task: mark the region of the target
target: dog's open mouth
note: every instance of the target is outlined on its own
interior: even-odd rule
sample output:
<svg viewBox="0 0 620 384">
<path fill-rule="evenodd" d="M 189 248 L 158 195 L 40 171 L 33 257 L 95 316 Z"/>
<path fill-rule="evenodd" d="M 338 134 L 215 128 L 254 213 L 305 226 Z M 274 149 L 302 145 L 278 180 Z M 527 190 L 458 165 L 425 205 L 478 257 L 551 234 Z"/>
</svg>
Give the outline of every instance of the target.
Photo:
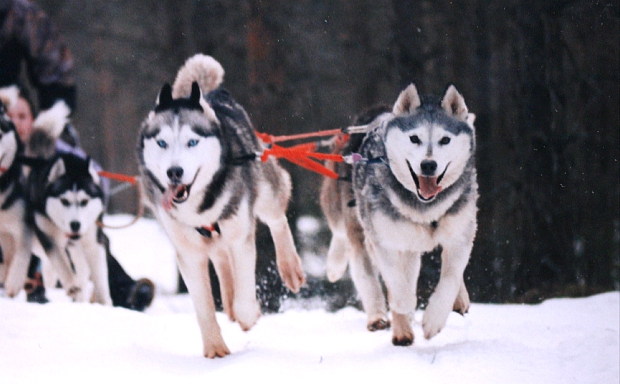
<svg viewBox="0 0 620 384">
<path fill-rule="evenodd" d="M 68 233 L 67 236 L 70 240 L 79 240 L 81 236 L 79 233 Z"/>
<path fill-rule="evenodd" d="M 428 202 L 434 199 L 443 189 L 443 187 L 439 185 L 445 174 L 449 165 L 449 162 L 444 170 L 438 177 L 418 176 L 413 170 L 411 165 L 407 159 L 407 164 L 410 172 L 415 183 L 416 184 L 418 197 L 424 202 Z"/>
<path fill-rule="evenodd" d="M 180 204 L 186 201 L 189 197 L 191 185 L 181 184 L 173 184 L 168 187 L 164 193 L 163 199 L 162 203 L 164 208 L 167 210 L 171 209 L 173 203 Z"/>
</svg>

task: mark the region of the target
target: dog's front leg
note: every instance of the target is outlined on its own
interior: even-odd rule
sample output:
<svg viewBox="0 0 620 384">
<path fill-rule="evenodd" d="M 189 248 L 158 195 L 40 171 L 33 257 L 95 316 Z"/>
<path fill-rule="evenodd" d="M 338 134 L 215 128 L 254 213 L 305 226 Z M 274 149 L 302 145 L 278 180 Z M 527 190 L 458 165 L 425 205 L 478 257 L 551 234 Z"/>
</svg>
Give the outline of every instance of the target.
<svg viewBox="0 0 620 384">
<path fill-rule="evenodd" d="M 76 282 L 75 275 L 68 258 L 65 249 L 60 249 L 55 245 L 51 248 L 46 250 L 50 264 L 51 264 L 68 296 L 78 302 L 81 297 L 81 287 Z"/>
<path fill-rule="evenodd" d="M 236 239 L 232 241 L 231 247 L 231 254 L 233 270 L 234 293 L 233 306 L 233 310 L 236 320 L 244 331 L 249 330 L 256 322 L 260 315 L 260 308 L 257 302 L 256 295 L 256 279 L 255 275 L 256 263 L 255 225 L 251 225 L 247 232 L 241 228 Z"/>
<path fill-rule="evenodd" d="M 93 283 L 93 301 L 105 305 L 111 306 L 112 304 L 110 293 L 107 262 L 105 249 L 103 246 L 96 242 L 96 234 L 88 239 L 89 241 L 82 245 L 84 257 L 89 268 L 91 279 Z"/>
<path fill-rule="evenodd" d="M 283 281 L 288 288 L 295 293 L 299 291 L 301 287 L 305 282 L 305 278 L 300 258 L 296 250 L 292 234 L 285 215 L 284 214 L 273 220 L 265 221 L 269 228 L 275 245 L 277 266 Z"/>
<path fill-rule="evenodd" d="M 389 292 L 389 302 L 392 313 L 393 336 L 392 343 L 398 346 L 407 346 L 412 344 L 414 340 L 414 335 L 411 326 L 411 322 L 417 303 L 417 282 L 421 265 L 421 258 L 419 253 L 400 250 L 388 250 L 380 246 L 375 243 L 371 248 L 376 252 L 376 258 L 381 272 Z"/>
<path fill-rule="evenodd" d="M 201 253 L 191 252 L 177 252 L 177 260 L 179 268 L 193 302 L 202 336 L 204 356 L 209 358 L 222 357 L 231 354 L 222 337 L 220 328 L 217 322 L 215 312 L 215 306 L 211 290 L 211 285 L 209 273 L 209 259 L 204 253 L 204 248 Z"/>
<path fill-rule="evenodd" d="M 457 240 L 443 244 L 441 272 L 439 281 L 435 290 L 431 296 L 423 318 L 423 324 L 424 334 L 427 339 L 434 337 L 445 325 L 448 315 L 453 309 L 457 300 L 457 296 L 462 299 L 465 299 L 460 293 L 462 289 L 465 289 L 463 281 L 463 274 L 469 258 L 473 244 L 473 239 L 465 244 Z M 469 302 L 467 295 L 467 307 Z"/>
<path fill-rule="evenodd" d="M 7 271 L 7 274 L 5 284 L 6 293 L 10 298 L 17 296 L 24 287 L 27 277 L 28 267 L 31 259 L 30 244 L 31 236 L 29 232 L 24 233 L 15 233 L 13 236 L 14 242 L 12 247 L 4 243 L 7 260 L 9 251 L 13 251 L 13 256 Z"/>
</svg>

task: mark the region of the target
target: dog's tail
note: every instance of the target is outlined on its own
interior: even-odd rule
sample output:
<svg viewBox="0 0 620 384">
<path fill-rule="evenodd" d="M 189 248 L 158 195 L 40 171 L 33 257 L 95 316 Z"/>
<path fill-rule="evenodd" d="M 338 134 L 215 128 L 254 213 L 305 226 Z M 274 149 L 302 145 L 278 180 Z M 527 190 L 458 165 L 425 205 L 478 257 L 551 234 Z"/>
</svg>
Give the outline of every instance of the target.
<svg viewBox="0 0 620 384">
<path fill-rule="evenodd" d="M 197 82 L 203 94 L 205 94 L 217 88 L 222 83 L 224 75 L 224 70 L 220 63 L 210 56 L 202 54 L 196 54 L 188 59 L 180 69 L 174 83 L 172 93 L 173 98 L 188 97 L 191 93 L 192 82 Z"/>
<path fill-rule="evenodd" d="M 28 156 L 48 158 L 52 157 L 56 149 L 56 141 L 62 133 L 69 120 L 69 116 L 71 111 L 67 104 L 63 101 L 59 100 L 49 109 L 41 111 L 33 123 L 33 131 L 28 142 L 26 152 Z"/>
<path fill-rule="evenodd" d="M 19 95 L 19 91 L 18 87 L 14 85 L 9 86 L 0 88 L 0 100 L 5 106 L 8 110 L 13 104 L 17 102 Z"/>
</svg>

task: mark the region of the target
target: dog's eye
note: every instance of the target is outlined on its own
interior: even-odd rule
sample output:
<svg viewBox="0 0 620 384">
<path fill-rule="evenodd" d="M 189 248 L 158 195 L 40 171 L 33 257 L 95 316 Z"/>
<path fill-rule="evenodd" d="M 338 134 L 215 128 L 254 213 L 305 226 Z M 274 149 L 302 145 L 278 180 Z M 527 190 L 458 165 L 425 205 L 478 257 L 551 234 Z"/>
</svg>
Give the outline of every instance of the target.
<svg viewBox="0 0 620 384">
<path fill-rule="evenodd" d="M 191 148 L 191 147 L 195 147 L 198 143 L 198 140 L 194 139 L 190 139 L 187 144 L 187 146 Z"/>
<path fill-rule="evenodd" d="M 411 143 L 416 144 L 421 144 L 421 141 L 417 135 L 414 135 L 410 136 L 410 139 Z"/>
<path fill-rule="evenodd" d="M 81 207 L 85 207 L 88 203 L 88 200 L 86 199 L 84 199 L 80 201 L 80 205 Z"/>
<path fill-rule="evenodd" d="M 446 136 L 442 138 L 439 142 L 440 145 L 446 145 L 450 143 L 451 139 L 448 137 Z"/>
<path fill-rule="evenodd" d="M 157 140 L 157 142 L 156 142 L 159 147 L 165 149 L 169 146 L 168 145 L 164 140 Z"/>
<path fill-rule="evenodd" d="M 60 199 L 61 204 L 66 207 L 70 206 L 70 202 L 66 199 L 62 198 L 63 199 Z"/>
</svg>

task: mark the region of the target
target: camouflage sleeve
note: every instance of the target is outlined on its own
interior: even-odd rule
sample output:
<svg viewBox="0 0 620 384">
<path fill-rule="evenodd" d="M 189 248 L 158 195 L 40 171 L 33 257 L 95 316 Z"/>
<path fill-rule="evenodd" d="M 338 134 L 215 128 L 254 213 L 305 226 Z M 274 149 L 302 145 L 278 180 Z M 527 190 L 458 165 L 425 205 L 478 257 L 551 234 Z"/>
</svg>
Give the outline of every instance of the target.
<svg viewBox="0 0 620 384">
<path fill-rule="evenodd" d="M 76 98 L 76 91 L 74 73 L 74 63 L 70 50 L 63 40 L 58 30 L 49 17 L 37 5 L 23 1 L 15 1 L 14 16 L 18 19 L 22 18 L 23 23 L 16 21 L 15 25 L 17 36 L 24 50 L 27 71 L 29 79 L 38 92 L 40 109 L 46 109 L 52 106 L 55 101 L 59 99 L 65 100 L 71 109 L 75 110 Z"/>
</svg>

